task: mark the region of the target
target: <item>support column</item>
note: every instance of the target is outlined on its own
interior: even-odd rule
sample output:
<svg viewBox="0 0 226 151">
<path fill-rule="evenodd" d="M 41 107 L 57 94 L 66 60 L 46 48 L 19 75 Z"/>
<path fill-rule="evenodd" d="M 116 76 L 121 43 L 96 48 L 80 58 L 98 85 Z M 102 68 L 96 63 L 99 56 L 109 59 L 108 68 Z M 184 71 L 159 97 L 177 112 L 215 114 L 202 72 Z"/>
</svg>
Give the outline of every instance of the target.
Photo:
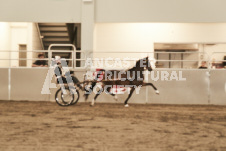
<svg viewBox="0 0 226 151">
<path fill-rule="evenodd" d="M 94 0 L 82 0 L 81 19 L 81 50 L 88 51 L 93 51 L 94 28 L 94 22 L 95 24 L 94 18 L 95 14 L 94 10 L 95 10 Z M 82 55 L 81 55 L 83 59 L 85 57 L 83 53 Z M 81 62 L 82 67 L 84 64 L 84 62 Z M 91 56 L 86 56 L 88 57 L 92 57 L 92 53 Z"/>
</svg>

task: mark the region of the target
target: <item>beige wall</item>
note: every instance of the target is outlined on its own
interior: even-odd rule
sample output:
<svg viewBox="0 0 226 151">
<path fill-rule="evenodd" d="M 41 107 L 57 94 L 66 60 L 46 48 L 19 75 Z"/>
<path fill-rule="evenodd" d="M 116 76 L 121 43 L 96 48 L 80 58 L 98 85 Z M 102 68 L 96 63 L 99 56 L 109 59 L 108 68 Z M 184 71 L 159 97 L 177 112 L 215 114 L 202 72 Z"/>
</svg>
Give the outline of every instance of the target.
<svg viewBox="0 0 226 151">
<path fill-rule="evenodd" d="M 36 23 L 32 23 L 32 33 L 31 31 L 32 35 L 32 50 L 43 50 L 42 43 L 41 39 L 40 38 L 39 31 L 36 25 Z"/>
<path fill-rule="evenodd" d="M 0 32 L 1 30 L 0 41 L 0 67 L 9 67 L 11 62 L 11 68 L 12 67 L 18 67 L 18 60 L 13 60 L 10 62 L 9 60 L 1 60 L 2 59 L 18 59 L 19 55 L 18 51 L 19 49 L 19 45 L 21 44 L 25 44 L 27 45 L 27 49 L 28 51 L 37 50 L 41 50 L 43 49 L 41 43 L 36 25 L 34 24 L 36 23 L 25 23 L 17 22 L 5 23 L 1 22 L 0 25 Z M 32 59 L 32 57 L 37 58 L 37 55 L 33 56 L 33 52 L 27 52 L 27 57 L 28 59 Z M 33 61 L 31 60 L 27 60 L 27 67 L 31 67 L 31 65 Z"/>
<path fill-rule="evenodd" d="M 18 59 L 19 54 L 18 52 L 20 43 L 21 44 L 25 44 L 27 45 L 27 49 L 30 49 L 31 51 L 31 23 L 5 23 L 1 22 L 0 25 L 0 32 L 1 30 L 0 41 L 0 65 L 2 67 L 9 67 L 10 65 L 13 67 L 18 67 L 18 60 L 14 60 L 10 61 L 6 59 Z M 27 54 L 27 57 L 29 58 L 32 56 L 29 54 Z M 1 59 L 5 59 L 6 60 L 1 60 Z M 29 60 L 28 63 L 29 65 Z"/>
<path fill-rule="evenodd" d="M 103 51 L 113 51 L 118 52 L 116 51 L 135 52 L 153 52 L 154 48 L 154 43 L 217 43 L 226 44 L 226 23 L 97 23 L 95 26 L 95 31 L 94 44 L 95 42 L 94 52 Z M 220 50 L 225 50 L 224 46 L 216 46 L 211 49 L 216 51 Z M 209 51 L 209 49 L 205 51 Z"/>
<path fill-rule="evenodd" d="M 1 40 L 0 45 L 0 50 L 5 50 L 10 49 L 10 41 L 9 43 L 10 37 L 10 30 L 9 23 L 4 22 L 0 22 L 0 34 L 1 32 L 0 37 L 0 42 Z"/>
<path fill-rule="evenodd" d="M 150 51 L 153 47 L 153 41 L 182 42 L 225 42 L 225 27 L 219 24 L 214 27 L 210 24 L 203 28 L 202 24 L 192 24 L 181 26 L 177 24 L 168 24 L 164 25 L 158 24 L 149 26 L 139 24 L 137 23 L 166 22 L 226 22 L 224 15 L 226 12 L 225 6 L 226 2 L 219 0 L 212 1 L 210 0 L 202 1 L 204 0 L 166 0 L 93 0 L 90 2 L 85 2 L 82 0 L 51 0 L 29 1 L 31 0 L 17 1 L 9 0 L 0 3 L 0 21 L 15 22 L 21 21 L 26 22 L 78 22 L 82 24 L 82 42 L 81 46 L 82 50 L 96 50 L 131 51 Z M 131 23 L 128 27 L 125 22 Z M 115 24 L 104 24 L 106 23 L 117 23 Z M 95 40 L 93 43 L 93 37 Z"/>
<path fill-rule="evenodd" d="M 1 32 L 0 36 L 0 67 L 8 67 L 9 65 L 9 60 L 1 60 L 2 59 L 9 59 L 9 53 L 7 52 L 2 52 L 5 51 L 10 50 L 10 30 L 9 23 L 0 22 L 0 34 Z"/>
<path fill-rule="evenodd" d="M 31 50 L 33 51 L 34 50 L 44 50 L 43 46 L 42 45 L 42 40 L 41 42 L 39 31 L 37 27 L 36 23 L 32 23 L 32 33 L 31 31 L 32 36 L 31 40 L 32 48 Z M 31 56 L 31 58 L 38 58 L 38 54 L 41 52 L 33 52 Z M 34 60 L 29 61 L 32 63 L 36 61 Z M 31 67 L 31 64 L 29 64 L 29 67 Z"/>
<path fill-rule="evenodd" d="M 95 26 L 95 46 L 94 50 L 97 51 L 153 51 L 153 43 L 213 43 L 226 43 L 226 23 L 97 23 Z"/>
<path fill-rule="evenodd" d="M 81 0 L 40 0 L 36 1 L 26 0 L 20 1 L 10 0 L 6 0 L 8 1 L 1 0 L 0 3 L 0 21 L 9 22 L 80 22 L 81 20 Z"/>
<path fill-rule="evenodd" d="M 15 23 L 10 23 L 11 38 L 10 43 L 11 46 L 10 49 L 12 51 L 10 55 L 11 59 L 18 59 L 19 57 L 19 45 L 22 44 L 26 44 L 27 46 L 27 50 L 31 50 L 32 48 L 32 39 L 31 41 L 32 35 L 32 23 L 17 23 L 13 22 Z M 11 67 L 18 67 L 19 65 L 19 61 L 17 60 L 12 60 L 11 63 Z M 27 59 L 32 58 L 32 53 L 27 53 Z M 27 66 L 31 66 L 31 62 L 29 59 L 27 62 Z"/>
<path fill-rule="evenodd" d="M 107 22 L 225 22 L 226 20 L 224 16 L 226 13 L 225 7 L 226 1 L 220 0 L 152 0 L 92 0 L 92 2 L 85 2 L 82 0 L 40 0 L 36 1 L 26 0 L 21 1 L 9 0 L 6 1 L 2 0 L 0 2 L 0 21 L 11 22 L 73 22 L 77 23 L 82 21 L 83 13 L 83 4 L 94 3 L 95 1 L 95 21 L 104 23 Z"/>
<path fill-rule="evenodd" d="M 226 50 L 226 23 L 95 23 L 94 52 L 94 57 L 130 57 L 141 58 L 148 55 L 152 57 L 152 55 L 143 53 L 135 53 L 138 52 L 154 52 L 154 43 L 199 43 L 199 51 L 207 54 L 202 57 L 198 54 L 188 55 L 184 55 L 184 60 L 202 60 L 206 60 L 214 58 L 217 60 L 222 60 Z M 198 66 L 197 62 L 184 62 L 184 68 L 189 68 L 191 67 L 196 68 Z M 213 52 L 222 52 L 222 53 L 211 56 Z M 115 52 L 113 53 L 98 53 L 100 52 Z M 116 52 L 129 52 L 131 53 L 118 53 Z"/>
<path fill-rule="evenodd" d="M 9 79 L 9 74 L 7 73 L 9 73 L 7 68 L 0 68 L 0 78 L 1 76 L 0 81 L 0 100 L 8 100 L 9 98 L 9 82 L 8 77 Z"/>
<path fill-rule="evenodd" d="M 107 22 L 225 22 L 226 20 L 224 14 L 226 13 L 225 4 L 226 6 L 226 1 L 220 0 L 96 0 L 96 22 L 106 23 Z"/>
<path fill-rule="evenodd" d="M 91 51 L 93 50 L 93 46 L 94 30 L 94 16 L 95 18 L 94 9 L 94 2 L 83 2 L 81 8 L 82 6 L 82 10 L 81 27 L 81 48 L 82 50 Z"/>
</svg>

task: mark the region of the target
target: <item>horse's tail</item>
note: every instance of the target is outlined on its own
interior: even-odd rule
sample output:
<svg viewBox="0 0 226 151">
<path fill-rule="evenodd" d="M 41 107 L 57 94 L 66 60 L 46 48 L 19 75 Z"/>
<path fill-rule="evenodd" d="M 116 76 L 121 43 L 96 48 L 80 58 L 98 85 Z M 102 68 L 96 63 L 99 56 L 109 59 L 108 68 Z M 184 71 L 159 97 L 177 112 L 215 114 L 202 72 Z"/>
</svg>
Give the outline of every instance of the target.
<svg viewBox="0 0 226 151">
<path fill-rule="evenodd" d="M 98 79 L 101 74 L 104 74 L 102 73 L 106 70 L 103 69 L 101 69 L 97 71 L 97 74 L 94 81 L 91 83 L 91 85 L 90 89 L 87 90 L 86 88 L 85 91 L 86 91 L 84 95 L 85 96 L 85 100 L 87 100 L 89 95 L 91 94 L 92 91 L 93 93 L 93 88 L 95 87 L 97 82 L 96 81 L 100 80 Z"/>
</svg>

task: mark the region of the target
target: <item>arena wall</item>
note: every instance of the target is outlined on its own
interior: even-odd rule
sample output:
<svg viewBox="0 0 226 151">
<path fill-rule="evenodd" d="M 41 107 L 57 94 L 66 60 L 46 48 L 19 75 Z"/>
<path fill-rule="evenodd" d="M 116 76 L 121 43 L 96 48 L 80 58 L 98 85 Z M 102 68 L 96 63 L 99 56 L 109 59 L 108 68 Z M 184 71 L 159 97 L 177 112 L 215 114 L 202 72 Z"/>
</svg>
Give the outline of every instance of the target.
<svg viewBox="0 0 226 151">
<path fill-rule="evenodd" d="M 153 71 L 153 75 L 149 75 L 148 81 L 153 83 L 157 87 L 160 92 L 160 95 L 157 95 L 152 87 L 142 87 L 139 94 L 134 93 L 130 100 L 130 103 L 139 103 L 174 104 L 203 104 L 226 105 L 225 85 L 226 81 L 225 74 L 225 70 L 205 70 L 200 70 L 196 69 L 190 70 L 185 70 L 179 69 L 175 70 L 169 69 L 164 70 L 157 70 Z M 47 76 L 48 68 L 30 68 L 25 69 L 11 68 L 11 76 L 8 76 L 8 69 L 1 69 L 1 83 L 0 100 L 15 100 L 44 101 L 54 101 L 55 91 L 60 87 L 50 89 L 51 94 L 41 94 L 44 83 Z M 120 101 L 116 102 L 115 101 L 112 96 L 105 94 L 100 95 L 96 102 L 115 103 L 123 103 L 126 98 L 128 94 L 126 93 L 118 96 L 119 100 Z M 75 74 L 81 82 L 83 78 L 86 71 L 84 70 L 80 70 L 75 72 Z M 169 72 L 168 80 L 164 79 L 161 79 L 161 72 Z M 84 92 L 80 91 L 80 98 L 79 102 L 83 102 L 85 101 L 83 97 Z M 178 77 L 173 79 L 170 79 L 172 72 L 176 73 Z M 94 97 L 94 93 L 89 97 L 89 101 Z M 52 84 L 56 81 L 52 78 Z M 9 92 L 9 87 L 8 82 L 10 82 L 10 90 Z M 8 96 L 10 91 L 10 98 Z M 182 81 L 179 81 L 181 77 Z M 158 72 L 159 74 L 159 80 L 158 77 Z M 11 78 L 10 80 L 7 78 Z"/>
<path fill-rule="evenodd" d="M 226 76 L 226 71 L 224 70 L 211 70 L 210 73 L 210 104 L 214 104 L 225 105 L 226 103 L 226 78 L 225 74 Z"/>
<path fill-rule="evenodd" d="M 160 70 L 154 71 L 154 76 L 151 78 L 151 75 L 149 75 L 149 82 L 153 83 L 159 89 L 160 93 L 160 95 L 156 95 L 154 90 L 150 87 L 148 87 L 148 94 L 150 94 L 148 97 L 148 103 L 172 104 L 208 104 L 213 101 L 209 99 L 209 83 L 210 81 L 208 72 L 210 71 L 206 70 L 195 69 L 191 70 L 183 70 L 177 69 L 175 70 L 170 69 L 166 70 Z M 167 71 L 169 74 L 168 80 L 162 79 L 161 78 L 161 73 Z M 170 79 L 172 72 L 176 72 L 178 79 Z M 181 75 L 183 79 L 185 78 L 186 80 L 180 80 L 179 77 L 179 72 L 181 72 Z M 155 79 L 158 77 L 157 71 L 159 74 L 159 79 L 156 81 L 151 79 Z"/>
<path fill-rule="evenodd" d="M 47 75 L 48 68 L 20 68 L 12 68 L 11 71 L 11 81 L 10 100 L 17 100 L 36 101 L 47 101 L 49 100 L 49 96 L 47 95 L 42 95 L 41 93 L 44 82 Z"/>
<path fill-rule="evenodd" d="M 7 100 L 9 99 L 8 95 L 9 97 L 9 78 L 8 69 L 6 68 L 0 68 L 0 78 L 1 76 L 0 81 L 0 86 L 1 84 L 0 89 L 0 100 Z"/>
</svg>

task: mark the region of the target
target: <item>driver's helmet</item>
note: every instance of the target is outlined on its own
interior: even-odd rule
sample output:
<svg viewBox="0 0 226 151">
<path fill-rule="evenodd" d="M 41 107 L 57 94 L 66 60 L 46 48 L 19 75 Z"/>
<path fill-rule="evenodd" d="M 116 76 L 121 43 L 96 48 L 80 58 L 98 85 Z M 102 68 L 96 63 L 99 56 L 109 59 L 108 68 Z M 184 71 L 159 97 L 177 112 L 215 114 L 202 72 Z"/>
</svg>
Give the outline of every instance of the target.
<svg viewBox="0 0 226 151">
<path fill-rule="evenodd" d="M 59 56 L 55 56 L 55 60 L 57 61 L 61 59 L 61 57 Z"/>
<path fill-rule="evenodd" d="M 59 56 L 55 56 L 55 59 L 56 63 L 60 63 L 61 61 L 61 57 Z"/>
</svg>

